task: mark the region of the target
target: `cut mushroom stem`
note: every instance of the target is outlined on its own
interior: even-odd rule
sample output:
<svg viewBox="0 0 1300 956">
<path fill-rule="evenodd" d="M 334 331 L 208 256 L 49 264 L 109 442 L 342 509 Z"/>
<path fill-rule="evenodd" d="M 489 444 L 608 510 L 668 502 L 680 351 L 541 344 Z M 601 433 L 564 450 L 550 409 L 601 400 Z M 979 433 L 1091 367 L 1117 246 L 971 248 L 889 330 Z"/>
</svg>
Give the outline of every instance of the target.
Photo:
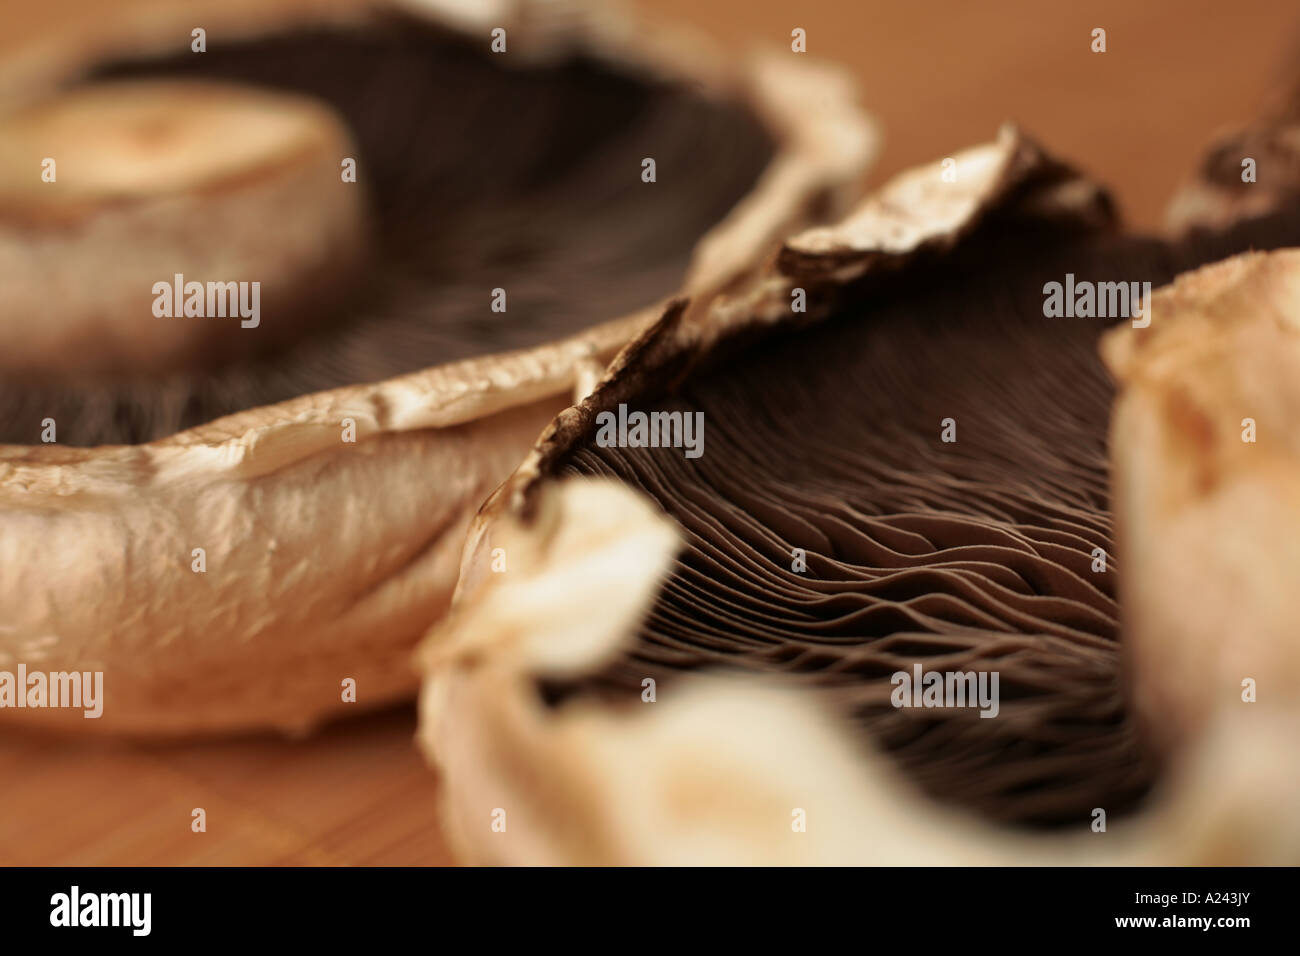
<svg viewBox="0 0 1300 956">
<path fill-rule="evenodd" d="M 357 157 L 346 128 L 327 106 L 312 99 L 215 82 L 135 81 L 89 84 L 0 119 L 0 306 L 0 371 L 49 380 L 92 373 L 155 373 L 213 364 L 264 350 L 293 337 L 349 287 L 363 258 L 366 213 L 363 190 L 340 175 L 344 159 Z"/>
</svg>

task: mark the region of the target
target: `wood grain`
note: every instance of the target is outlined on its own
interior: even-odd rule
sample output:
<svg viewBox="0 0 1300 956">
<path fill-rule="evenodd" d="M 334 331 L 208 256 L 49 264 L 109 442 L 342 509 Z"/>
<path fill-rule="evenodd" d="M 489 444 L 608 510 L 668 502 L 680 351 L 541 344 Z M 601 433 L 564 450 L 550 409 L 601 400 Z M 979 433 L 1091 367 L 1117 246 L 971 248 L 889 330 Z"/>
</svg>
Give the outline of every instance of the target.
<svg viewBox="0 0 1300 956">
<path fill-rule="evenodd" d="M 208 742 L 158 744 L 61 738 L 4 730 L 0 749 L 0 865 L 101 865 L 446 864 L 452 861 L 437 825 L 437 780 L 413 746 L 415 707 L 403 707 L 333 725 L 305 740 L 260 736 Z M 191 832 L 192 810 L 206 810 L 207 831 Z"/>
</svg>

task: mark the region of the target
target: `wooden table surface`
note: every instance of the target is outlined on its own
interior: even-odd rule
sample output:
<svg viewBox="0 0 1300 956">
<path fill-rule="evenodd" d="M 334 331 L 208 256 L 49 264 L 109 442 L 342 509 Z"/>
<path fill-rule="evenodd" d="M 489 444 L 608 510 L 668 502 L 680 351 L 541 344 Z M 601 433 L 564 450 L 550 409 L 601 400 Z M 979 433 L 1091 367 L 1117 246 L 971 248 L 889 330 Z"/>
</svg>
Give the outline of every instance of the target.
<svg viewBox="0 0 1300 956">
<path fill-rule="evenodd" d="M 810 53 L 845 63 L 860 77 L 866 104 L 878 114 L 889 139 L 874 178 L 989 138 L 1001 120 L 1014 117 L 1051 149 L 1076 161 L 1114 189 L 1131 223 L 1157 226 L 1167 198 L 1216 129 L 1253 116 L 1266 104 L 1300 38 L 1300 7 L 1291 0 L 1109 0 L 1082 5 L 1031 0 L 937 3 L 740 0 L 642 0 L 731 43 L 788 45 L 791 28 L 806 28 Z M 331 726 L 307 740 L 260 737 L 167 745 L 59 739 L 21 733 L 0 724 L 0 864 L 439 864 L 453 861 L 436 823 L 437 780 L 413 747 L 413 705 Z M 51 30 L 79 28 L 132 0 L 49 0 L 40 4 L 0 0 L 0 56 Z M 1108 29 L 1108 53 L 1089 53 L 1089 34 L 1094 25 Z M 206 809 L 207 833 L 190 832 L 191 809 Z"/>
<path fill-rule="evenodd" d="M 3 729 L 0 741 L 0 865 L 444 864 L 453 862 L 437 825 L 437 780 L 413 745 L 416 709 L 411 705 L 338 723 L 302 741 L 268 736 L 201 742 L 156 744 L 98 740 L 79 741 Z M 191 832 L 192 810 L 201 807 L 206 812 L 206 833 Z"/>
</svg>

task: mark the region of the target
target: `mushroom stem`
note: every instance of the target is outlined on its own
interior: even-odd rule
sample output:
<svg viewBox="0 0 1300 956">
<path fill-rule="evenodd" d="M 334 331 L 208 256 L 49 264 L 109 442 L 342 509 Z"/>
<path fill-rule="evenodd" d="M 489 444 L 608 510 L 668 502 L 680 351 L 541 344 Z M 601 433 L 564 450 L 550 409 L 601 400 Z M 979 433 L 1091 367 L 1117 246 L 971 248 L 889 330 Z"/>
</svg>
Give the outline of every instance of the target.
<svg viewBox="0 0 1300 956">
<path fill-rule="evenodd" d="M 358 184 L 342 181 L 341 162 L 356 155 L 346 128 L 328 107 L 313 100 L 219 83 L 138 81 L 81 86 L 0 120 L 0 354 L 0 369 L 43 379 L 90 373 L 158 372 L 225 361 L 285 341 L 345 289 L 361 262 L 366 206 Z"/>
</svg>

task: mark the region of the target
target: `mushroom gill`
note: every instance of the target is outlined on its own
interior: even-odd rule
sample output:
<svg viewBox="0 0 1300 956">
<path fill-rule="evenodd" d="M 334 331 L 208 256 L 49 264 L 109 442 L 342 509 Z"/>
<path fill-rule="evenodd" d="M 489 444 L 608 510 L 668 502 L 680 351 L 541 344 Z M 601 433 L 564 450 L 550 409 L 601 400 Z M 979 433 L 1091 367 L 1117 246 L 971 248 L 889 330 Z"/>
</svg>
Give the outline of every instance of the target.
<svg viewBox="0 0 1300 956">
<path fill-rule="evenodd" d="M 478 793 L 537 812 L 533 799 L 512 784 L 528 759 L 511 738 L 477 768 L 464 764 L 449 701 L 539 748 L 545 740 L 576 767 L 569 781 L 574 793 L 624 792 L 621 772 L 662 762 L 665 774 L 715 766 L 719 790 L 835 802 L 845 845 L 870 831 L 871 807 L 846 805 L 823 787 L 841 771 L 808 756 L 801 780 L 781 775 L 832 737 L 785 736 L 765 750 L 759 732 L 725 724 L 726 702 L 742 703 L 720 682 L 705 690 L 699 674 L 720 671 L 808 692 L 858 731 L 859 773 L 872 767 L 876 748 L 938 806 L 1002 824 L 1083 829 L 1097 807 L 1120 817 L 1139 807 L 1165 770 L 1168 736 L 1149 722 L 1176 718 L 1133 706 L 1135 678 L 1157 687 L 1149 648 L 1141 675 L 1122 668 L 1121 582 L 1150 581 L 1157 567 L 1126 575 L 1111 510 L 1108 434 L 1115 391 L 1097 348 L 1106 330 L 1143 322 L 1149 289 L 1120 314 L 1067 317 L 1048 313 L 1049 283 L 1164 285 L 1188 270 L 1242 251 L 1300 244 L 1300 218 L 1293 209 L 1174 241 L 1118 234 L 1104 194 L 1009 129 L 995 143 L 958 154 L 956 187 L 935 163 L 899 176 L 844 222 L 789 239 L 775 269 L 748 290 L 673 309 L 622 354 L 592 397 L 560 416 L 516 476 L 484 509 L 467 548 L 457 608 L 426 644 L 424 746 L 449 776 L 453 819 L 460 820 Z M 648 604 L 609 615 L 604 642 L 589 636 L 566 657 L 563 621 L 589 615 L 575 588 L 582 547 L 617 552 L 618 533 L 582 516 L 583 489 L 592 478 L 612 479 L 646 497 L 680 534 L 681 548 L 664 573 L 651 557 L 628 575 L 656 582 Z M 914 671 L 998 674 L 997 708 L 897 706 L 894 675 Z M 650 830 L 615 807 L 584 828 L 556 804 L 548 809 L 575 829 L 547 849 L 562 859 L 612 859 Z M 694 416 L 696 441 L 657 446 L 602 430 L 631 413 Z M 782 844 L 778 817 L 734 825 L 774 859 L 833 859 L 834 832 L 810 852 Z M 655 777 L 644 802 L 689 831 L 713 810 L 673 802 L 674 776 Z M 560 591 L 532 630 L 515 615 L 503 627 L 496 616 L 549 574 Z M 523 548 L 525 586 L 484 571 L 489 547 L 507 551 Z M 512 673 L 529 679 L 539 707 L 487 703 Z M 773 708 L 765 730 L 803 709 L 765 698 L 744 705 Z M 1155 633 L 1149 615 L 1139 638 L 1175 655 L 1179 641 Z M 625 765 L 605 773 L 598 757 L 626 744 Z M 807 315 L 790 311 L 800 292 L 808 297 Z M 688 852 L 688 836 L 663 853 Z M 690 713 L 720 722 L 690 725 Z"/>
<path fill-rule="evenodd" d="M 554 463 L 554 475 L 611 476 L 650 496 L 681 528 L 686 544 L 629 650 L 582 688 L 635 700 L 646 676 L 666 685 L 681 671 L 720 665 L 786 673 L 824 689 L 932 795 L 1009 823 L 1077 824 L 1095 805 L 1126 812 L 1145 793 L 1159 766 L 1123 703 L 1116 583 L 1120 575 L 1109 503 L 1107 433 L 1114 390 L 1097 350 L 1105 319 L 1044 317 L 1044 285 L 1072 274 L 1077 283 L 1146 281 L 1159 288 L 1186 270 L 1242 250 L 1300 244 L 1300 220 L 1285 216 L 1240 235 L 1180 245 L 1129 237 L 1045 238 L 1040 230 L 989 221 L 976 240 L 814 327 L 757 344 L 654 401 L 643 391 L 627 407 L 704 416 L 703 455 L 693 459 L 673 448 L 600 447 L 590 437 Z M 981 719 L 979 711 L 906 709 L 891 705 L 891 675 L 920 663 L 926 672 L 1000 672 L 999 718 Z"/>
</svg>

